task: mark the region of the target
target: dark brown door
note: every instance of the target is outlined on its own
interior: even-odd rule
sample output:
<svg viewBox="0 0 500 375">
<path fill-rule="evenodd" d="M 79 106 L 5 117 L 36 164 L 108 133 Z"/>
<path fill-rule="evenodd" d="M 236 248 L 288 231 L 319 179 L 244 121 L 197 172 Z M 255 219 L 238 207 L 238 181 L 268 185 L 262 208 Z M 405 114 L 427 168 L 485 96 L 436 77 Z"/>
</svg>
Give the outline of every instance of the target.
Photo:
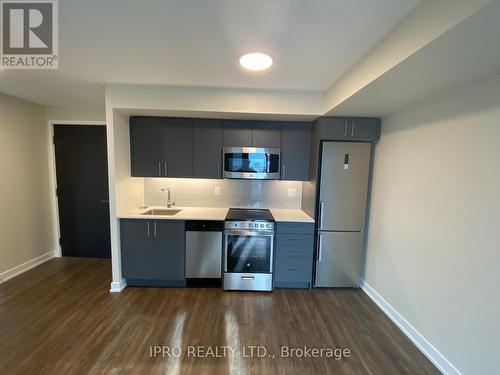
<svg viewBox="0 0 500 375">
<path fill-rule="evenodd" d="M 110 258 L 110 228 L 106 130 L 106 126 L 84 125 L 54 125 L 54 136 L 56 167 L 58 205 L 62 255 L 67 256 L 101 258 Z"/>
</svg>

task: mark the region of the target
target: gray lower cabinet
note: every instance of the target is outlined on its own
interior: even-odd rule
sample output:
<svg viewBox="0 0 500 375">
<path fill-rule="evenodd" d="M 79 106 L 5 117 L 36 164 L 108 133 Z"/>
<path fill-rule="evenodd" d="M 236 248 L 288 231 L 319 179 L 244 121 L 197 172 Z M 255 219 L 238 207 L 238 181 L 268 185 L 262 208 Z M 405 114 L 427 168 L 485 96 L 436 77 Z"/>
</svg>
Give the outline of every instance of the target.
<svg viewBox="0 0 500 375">
<path fill-rule="evenodd" d="M 122 275 L 130 286 L 185 286 L 185 234 L 184 230 L 185 222 L 176 220 L 162 220 L 122 219 L 120 222 L 121 244 Z"/>
<path fill-rule="evenodd" d="M 309 162 L 311 142 L 311 123 L 293 122 L 284 124 L 282 130 L 281 163 L 281 180 L 289 180 L 306 181 L 309 177 Z"/>
<path fill-rule="evenodd" d="M 274 286 L 277 288 L 310 288 L 312 284 L 313 250 L 314 246 L 314 223 L 288 222 L 278 222 L 276 228 L 275 264 L 274 275 Z"/>
<path fill-rule="evenodd" d="M 183 285 L 185 282 L 185 221 L 158 220 L 153 222 L 153 236 L 152 269 L 152 275 L 154 280 L 168 280 L 175 284 Z"/>
<path fill-rule="evenodd" d="M 148 280 L 152 280 L 152 253 L 151 222 L 146 220 L 120 220 L 122 274 L 125 279 Z"/>
<path fill-rule="evenodd" d="M 221 120 L 211 120 L 195 119 L 193 125 L 193 177 L 198 178 L 207 178 L 214 179 L 221 178 L 221 170 L 223 139 L 223 125 Z"/>
</svg>

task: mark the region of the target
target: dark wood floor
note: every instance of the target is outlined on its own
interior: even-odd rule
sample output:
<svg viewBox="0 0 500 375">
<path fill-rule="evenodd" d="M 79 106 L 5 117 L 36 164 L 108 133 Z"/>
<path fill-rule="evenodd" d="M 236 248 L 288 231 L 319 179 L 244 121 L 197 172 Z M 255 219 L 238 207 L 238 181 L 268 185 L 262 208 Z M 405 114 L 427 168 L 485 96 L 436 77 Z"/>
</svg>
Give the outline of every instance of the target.
<svg viewBox="0 0 500 375">
<path fill-rule="evenodd" d="M 103 373 L 108 374 L 147 373 L 172 374 L 439 374 L 437 370 L 360 290 L 276 290 L 272 293 L 253 293 L 225 292 L 213 289 L 128 288 L 121 293 L 109 294 L 110 262 L 105 260 L 63 258 L 52 260 L 9 281 L 0 285 L 0 374 L 16 374 Z M 351 349 L 351 356 L 338 361 L 333 358 L 280 358 L 281 346 L 295 347 Z M 188 347 L 205 346 L 205 353 L 219 345 L 219 355 L 223 346 L 237 347 L 235 354 L 224 357 L 194 358 Z M 181 358 L 150 357 L 150 346 L 182 346 L 183 352 Z M 252 344 L 265 347 L 267 354 L 264 358 L 249 357 Z"/>
</svg>

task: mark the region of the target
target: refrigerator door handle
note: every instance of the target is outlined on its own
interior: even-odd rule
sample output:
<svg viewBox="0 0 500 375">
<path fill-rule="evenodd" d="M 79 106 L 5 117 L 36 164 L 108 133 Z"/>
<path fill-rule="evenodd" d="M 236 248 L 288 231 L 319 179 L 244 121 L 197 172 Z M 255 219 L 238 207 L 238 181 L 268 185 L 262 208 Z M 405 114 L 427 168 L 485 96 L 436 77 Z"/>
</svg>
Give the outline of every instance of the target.
<svg viewBox="0 0 500 375">
<path fill-rule="evenodd" d="M 323 215 L 323 203 L 324 202 L 320 201 L 319 208 L 319 223 L 318 225 L 319 229 L 322 229 Z"/>
<path fill-rule="evenodd" d="M 322 260 L 322 236 L 323 235 L 319 234 L 318 247 L 318 262 L 321 262 Z"/>
</svg>

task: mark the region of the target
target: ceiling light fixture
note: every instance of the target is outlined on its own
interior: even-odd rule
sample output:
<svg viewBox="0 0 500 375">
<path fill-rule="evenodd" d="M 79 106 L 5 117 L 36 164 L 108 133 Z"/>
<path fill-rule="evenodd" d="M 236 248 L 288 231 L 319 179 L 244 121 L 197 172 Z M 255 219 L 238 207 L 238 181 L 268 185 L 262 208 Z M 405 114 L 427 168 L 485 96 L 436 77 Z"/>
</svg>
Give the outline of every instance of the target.
<svg viewBox="0 0 500 375">
<path fill-rule="evenodd" d="M 241 55 L 239 59 L 239 62 L 242 67 L 248 70 L 255 71 L 260 71 L 268 69 L 273 63 L 273 58 L 267 54 L 260 52 L 252 52 Z"/>
</svg>

